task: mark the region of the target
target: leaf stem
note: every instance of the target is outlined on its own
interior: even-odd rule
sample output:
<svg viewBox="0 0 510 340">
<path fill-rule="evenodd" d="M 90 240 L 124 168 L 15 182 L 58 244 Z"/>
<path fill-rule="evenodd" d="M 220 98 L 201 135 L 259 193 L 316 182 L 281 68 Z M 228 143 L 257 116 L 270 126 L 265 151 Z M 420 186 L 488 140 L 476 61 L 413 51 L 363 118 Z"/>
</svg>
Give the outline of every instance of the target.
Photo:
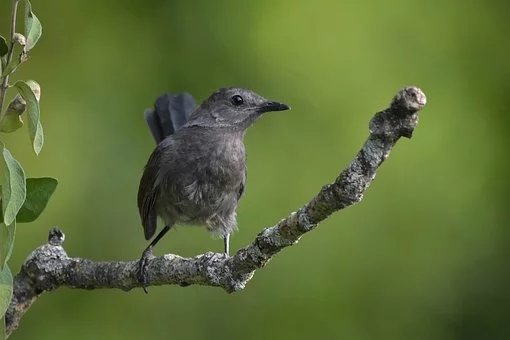
<svg viewBox="0 0 510 340">
<path fill-rule="evenodd" d="M 17 11 L 19 0 L 12 0 L 11 22 L 10 31 L 10 38 L 11 36 L 10 46 L 7 55 L 6 65 L 9 65 L 11 63 L 14 50 L 15 42 L 15 35 L 16 31 L 15 31 Z M 0 87 L 0 122 L 4 117 L 5 113 L 3 110 L 3 106 L 6 93 L 8 86 L 8 81 L 9 75 L 7 74 L 2 80 Z"/>
</svg>

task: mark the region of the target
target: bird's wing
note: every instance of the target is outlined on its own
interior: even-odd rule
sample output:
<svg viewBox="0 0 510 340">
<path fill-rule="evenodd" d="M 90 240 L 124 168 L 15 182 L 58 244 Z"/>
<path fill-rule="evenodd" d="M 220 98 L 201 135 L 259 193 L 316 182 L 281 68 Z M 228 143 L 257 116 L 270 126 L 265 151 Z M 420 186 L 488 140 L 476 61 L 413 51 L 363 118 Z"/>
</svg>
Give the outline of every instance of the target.
<svg viewBox="0 0 510 340">
<path fill-rule="evenodd" d="M 177 94 L 164 94 L 157 98 L 154 105 L 154 109 L 145 109 L 144 116 L 156 144 L 160 143 L 167 137 L 172 134 L 185 124 L 193 112 L 196 108 L 196 102 L 189 93 L 184 92 Z M 156 184 L 158 173 L 158 169 L 161 159 L 161 151 L 157 148 L 152 154 L 148 162 L 141 179 L 138 194 L 138 207 L 146 240 L 150 239 L 154 235 L 157 224 L 157 214 L 155 208 L 156 202 L 159 192 L 159 185 Z"/>
<path fill-rule="evenodd" d="M 159 191 L 159 187 L 156 183 L 161 155 L 160 151 L 157 147 L 151 155 L 141 178 L 138 193 L 138 207 L 141 220 L 144 231 L 145 237 L 148 241 L 153 236 L 156 230 L 157 219 L 156 206 L 156 202 Z"/>
<path fill-rule="evenodd" d="M 184 92 L 177 94 L 164 94 L 157 98 L 154 105 L 154 109 L 149 109 L 145 110 L 144 116 L 155 141 L 157 145 L 166 137 L 172 134 L 183 125 L 185 124 L 193 112 L 196 108 L 196 104 L 194 98 L 188 93 Z"/>
<path fill-rule="evenodd" d="M 245 164 L 243 175 L 243 178 L 240 184 L 238 192 L 238 201 L 239 201 L 244 193 L 245 189 L 245 185 L 247 177 L 247 168 Z"/>
</svg>

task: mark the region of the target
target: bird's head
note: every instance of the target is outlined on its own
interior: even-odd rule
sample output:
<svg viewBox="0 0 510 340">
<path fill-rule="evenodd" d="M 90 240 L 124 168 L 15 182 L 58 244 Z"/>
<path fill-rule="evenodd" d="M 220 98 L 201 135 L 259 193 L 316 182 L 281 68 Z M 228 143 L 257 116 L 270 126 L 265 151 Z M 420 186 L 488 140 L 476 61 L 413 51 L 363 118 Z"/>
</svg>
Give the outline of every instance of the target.
<svg viewBox="0 0 510 340">
<path fill-rule="evenodd" d="M 265 112 L 276 111 L 281 111 L 291 109 L 287 105 L 273 101 L 268 100 L 254 92 L 248 89 L 240 88 L 221 88 L 215 92 L 199 106 L 191 116 L 187 125 L 194 126 L 229 127 L 240 129 L 246 129 L 259 117 Z"/>
</svg>

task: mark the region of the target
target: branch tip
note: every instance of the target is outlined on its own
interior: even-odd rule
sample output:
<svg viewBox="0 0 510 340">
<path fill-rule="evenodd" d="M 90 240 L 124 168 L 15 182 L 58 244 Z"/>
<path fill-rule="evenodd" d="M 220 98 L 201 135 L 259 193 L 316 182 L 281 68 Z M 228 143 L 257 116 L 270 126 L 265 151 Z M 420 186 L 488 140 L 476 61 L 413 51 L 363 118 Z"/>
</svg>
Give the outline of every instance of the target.
<svg viewBox="0 0 510 340">
<path fill-rule="evenodd" d="M 425 95 L 421 89 L 417 87 L 413 86 L 409 86 L 401 89 L 395 96 L 392 101 L 390 105 L 390 110 L 398 115 L 411 115 L 415 113 L 421 109 L 425 106 L 427 101 Z"/>
</svg>

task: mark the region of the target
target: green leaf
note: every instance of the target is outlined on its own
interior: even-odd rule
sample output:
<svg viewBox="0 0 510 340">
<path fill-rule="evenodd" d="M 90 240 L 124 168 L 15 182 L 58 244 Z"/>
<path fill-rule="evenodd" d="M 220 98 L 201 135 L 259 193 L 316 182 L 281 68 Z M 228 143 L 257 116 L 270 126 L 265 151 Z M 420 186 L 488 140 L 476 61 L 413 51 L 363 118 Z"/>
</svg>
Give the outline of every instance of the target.
<svg viewBox="0 0 510 340">
<path fill-rule="evenodd" d="M 13 278 L 10 270 L 8 266 L 5 266 L 0 272 L 0 316 L 4 316 L 10 303 L 12 298 L 13 288 Z"/>
<path fill-rule="evenodd" d="M 9 113 L 10 111 L 8 110 L 4 118 L 0 123 L 0 132 L 6 133 L 10 133 L 15 131 L 22 127 L 24 123 L 20 116 L 18 115 L 13 115 Z"/>
<path fill-rule="evenodd" d="M 14 131 L 22 127 L 24 123 L 20 115 L 25 111 L 26 103 L 18 93 L 9 104 L 6 110 L 5 116 L 0 123 L 0 132 L 9 133 Z"/>
<path fill-rule="evenodd" d="M 15 234 L 16 228 L 16 220 L 11 225 L 7 226 L 3 223 L 0 223 L 0 237 L 1 235 L 0 244 L 0 269 L 3 269 L 9 259 L 11 255 L 14 243 Z"/>
<path fill-rule="evenodd" d="M 56 179 L 49 177 L 45 177 L 41 178 L 26 178 L 26 186 L 27 192 L 26 199 L 17 216 L 16 220 L 20 223 L 26 223 L 34 221 L 42 213 L 55 190 L 57 186 L 58 182 Z"/>
<path fill-rule="evenodd" d="M 42 26 L 39 20 L 32 11 L 31 3 L 27 0 L 25 8 L 25 33 L 26 39 L 25 52 L 31 50 L 36 44 L 42 34 Z"/>
<path fill-rule="evenodd" d="M 2 36 L 0 36 L 0 57 L 1 57 L 5 56 L 8 52 L 8 46 L 4 37 Z"/>
<path fill-rule="evenodd" d="M 3 167 L 4 173 L 2 187 L 2 203 L 3 221 L 5 225 L 11 225 L 15 219 L 17 214 L 25 200 L 26 194 L 25 175 L 23 170 L 19 163 L 14 159 L 9 151 L 3 145 Z"/>
<path fill-rule="evenodd" d="M 40 110 L 39 106 L 40 88 L 38 83 L 32 80 L 26 82 L 22 81 L 18 81 L 13 85 L 17 87 L 20 94 L 26 102 L 26 109 L 28 116 L 28 128 L 31 141 L 33 145 L 34 152 L 38 155 L 42 148 L 44 142 L 43 129 L 40 120 Z"/>
</svg>

